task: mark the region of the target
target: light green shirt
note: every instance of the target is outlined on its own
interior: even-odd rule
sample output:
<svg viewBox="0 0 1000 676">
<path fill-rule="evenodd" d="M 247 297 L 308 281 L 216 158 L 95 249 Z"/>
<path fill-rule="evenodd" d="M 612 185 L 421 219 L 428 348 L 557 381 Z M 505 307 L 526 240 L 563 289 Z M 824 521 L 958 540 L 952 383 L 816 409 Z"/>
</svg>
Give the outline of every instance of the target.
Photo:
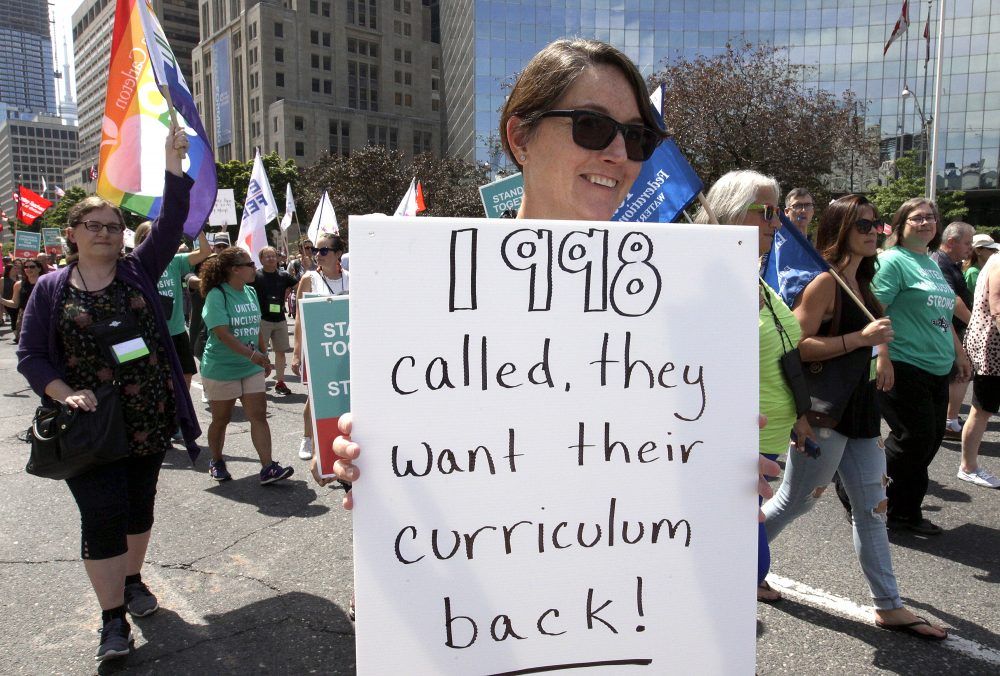
<svg viewBox="0 0 1000 676">
<path fill-rule="evenodd" d="M 210 291 L 206 297 L 202 314 L 207 331 L 207 339 L 201 363 L 201 371 L 205 377 L 215 380 L 238 380 L 262 371 L 262 367 L 255 365 L 244 355 L 235 353 L 222 343 L 212 330 L 216 327 L 225 325 L 240 343 L 257 347 L 261 316 L 256 294 L 251 285 L 245 284 L 242 290 L 236 290 L 226 282 Z"/>
<path fill-rule="evenodd" d="M 783 341 L 777 330 L 771 311 L 766 303 L 761 307 L 759 315 L 759 364 L 760 412 L 767 417 L 767 424 L 759 433 L 760 453 L 781 454 L 788 450 L 791 429 L 797 419 L 794 398 L 785 378 L 779 361 L 784 352 L 796 347 L 801 337 L 801 328 L 796 318 L 779 296 L 765 283 L 760 286 L 769 294 L 770 304 L 790 340 Z"/>
<path fill-rule="evenodd" d="M 891 318 L 895 336 L 889 347 L 891 359 L 915 366 L 934 375 L 945 375 L 949 373 L 955 360 L 954 343 L 951 328 L 951 320 L 955 305 L 955 295 L 937 264 L 929 255 L 913 253 L 901 245 L 879 254 L 877 271 L 870 286 L 876 297 L 886 308 L 886 314 Z"/>
<path fill-rule="evenodd" d="M 980 271 L 979 266 L 971 266 L 963 273 L 969 290 L 974 292 Z"/>
<path fill-rule="evenodd" d="M 158 293 L 163 296 L 173 299 L 172 311 L 168 319 L 167 324 L 171 337 L 186 332 L 183 310 L 183 278 L 191 272 L 192 268 L 188 261 L 189 254 L 182 253 L 174 256 L 157 283 Z"/>
</svg>

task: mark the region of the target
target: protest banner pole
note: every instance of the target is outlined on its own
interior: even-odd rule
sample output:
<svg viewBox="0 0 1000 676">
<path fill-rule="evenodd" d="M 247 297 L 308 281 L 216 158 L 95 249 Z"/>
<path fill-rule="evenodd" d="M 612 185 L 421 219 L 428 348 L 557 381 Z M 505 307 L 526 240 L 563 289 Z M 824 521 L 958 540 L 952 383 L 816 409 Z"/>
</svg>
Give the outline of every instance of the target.
<svg viewBox="0 0 1000 676">
<path fill-rule="evenodd" d="M 828 271 L 834 278 L 841 287 L 848 295 L 851 299 L 870 321 L 874 322 L 876 319 L 850 287 L 837 271 L 831 266 Z"/>
<path fill-rule="evenodd" d="M 159 88 L 166 102 L 172 125 L 177 126 L 176 112 L 173 103 L 172 98 L 167 85 L 161 85 Z"/>
<path fill-rule="evenodd" d="M 711 224 L 720 224 L 711 206 L 707 200 L 703 192 L 700 190 L 697 197 L 700 204 L 705 211 Z"/>
</svg>

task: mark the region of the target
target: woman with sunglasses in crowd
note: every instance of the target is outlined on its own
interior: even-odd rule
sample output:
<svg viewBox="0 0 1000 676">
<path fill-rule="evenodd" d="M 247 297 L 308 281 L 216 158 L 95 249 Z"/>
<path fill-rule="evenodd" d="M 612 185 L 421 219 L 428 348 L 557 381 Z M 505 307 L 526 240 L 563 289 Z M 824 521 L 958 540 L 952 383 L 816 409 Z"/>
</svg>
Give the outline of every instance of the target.
<svg viewBox="0 0 1000 676">
<path fill-rule="evenodd" d="M 0 298 L 3 302 L 4 312 L 7 318 L 12 334 L 16 329 L 19 312 L 19 306 L 14 305 L 15 289 L 22 278 L 23 274 L 23 261 L 20 259 L 15 259 L 7 264 L 4 269 L 2 294 Z"/>
<path fill-rule="evenodd" d="M 507 155 L 524 174 L 524 192 L 517 218 L 562 219 L 609 221 L 637 177 L 643 162 L 649 158 L 664 136 L 651 109 L 644 79 L 631 61 L 615 47 L 592 39 L 556 40 L 536 55 L 525 67 L 511 91 L 500 116 L 500 137 Z M 352 463 L 362 451 L 350 438 L 352 419 L 348 412 L 338 420 L 342 435 L 335 440 L 332 448 L 339 457 L 333 468 L 339 480 L 351 482 L 359 479 L 359 469 Z M 778 474 L 778 464 L 761 459 L 759 468 L 767 474 Z M 344 507 L 351 510 L 354 499 L 349 491 L 343 501 Z M 770 495 L 770 488 L 762 479 L 758 483 L 761 494 Z M 318 477 L 313 460 L 313 475 L 321 485 L 331 482 Z M 788 428 L 784 429 L 784 441 L 787 446 Z"/>
<path fill-rule="evenodd" d="M 317 265 L 316 261 L 313 256 L 314 249 L 313 244 L 310 239 L 302 238 L 299 243 L 299 255 L 287 265 L 287 270 L 294 278 L 297 282 L 301 280 L 305 273 L 316 269 Z M 294 319 L 296 315 L 296 297 L 293 295 L 290 299 L 289 313 Z"/>
<path fill-rule="evenodd" d="M 342 269 L 340 260 L 345 250 L 344 242 L 337 234 L 325 233 L 318 237 L 316 247 L 311 249 L 316 261 L 316 269 L 304 273 L 297 286 L 296 297 L 299 301 L 307 294 L 311 296 L 332 296 L 349 294 L 350 277 L 348 272 Z M 311 402 L 307 400 L 303 413 L 303 434 L 298 453 L 300 459 L 310 460 L 313 456 L 312 421 Z M 303 329 L 300 316 L 296 316 L 294 328 L 294 346 L 291 364 L 292 372 L 306 382 L 306 372 L 302 364 L 302 341 Z"/>
<path fill-rule="evenodd" d="M 951 322 L 956 296 L 928 252 L 940 244 L 942 232 L 938 210 L 934 203 L 921 197 L 904 202 L 892 219 L 892 233 L 886 242 L 886 250 L 880 255 L 871 288 L 885 312 L 892 320 L 896 339 L 888 346 L 894 374 L 894 385 L 891 390 L 877 392 L 882 415 L 891 428 L 886 444 L 887 472 L 890 482 L 888 488 L 888 528 L 909 530 L 924 535 L 939 535 L 943 530 L 923 516 L 921 505 L 928 488 L 928 469 L 943 439 L 949 399 L 949 377 L 954 370 L 957 380 L 968 380 L 971 369 L 970 362 Z"/>
<path fill-rule="evenodd" d="M 814 418 L 818 449 L 809 453 L 789 453 L 782 482 L 774 497 L 763 506 L 768 540 L 773 540 L 796 518 L 812 508 L 836 474 L 851 502 L 855 549 L 874 601 L 876 626 L 909 633 L 925 640 L 943 640 L 948 633 L 903 608 L 893 570 L 885 520 L 887 507 L 885 454 L 879 443 L 881 422 L 875 393 L 893 388 L 893 370 L 887 347 L 894 334 L 890 318 L 880 318 L 882 309 L 871 289 L 877 250 L 877 236 L 883 229 L 875 208 L 861 195 L 850 195 L 832 202 L 823 212 L 816 234 L 816 248 L 877 320 L 871 321 L 828 272 L 814 278 L 795 301 L 793 312 L 803 330 L 799 349 L 807 367 L 823 371 L 824 377 L 843 383 L 822 420 Z M 871 379 L 871 349 L 878 346 L 876 378 Z"/>
<path fill-rule="evenodd" d="M 18 314 L 14 328 L 14 334 L 13 343 L 17 344 L 20 337 L 24 311 L 37 281 L 47 270 L 40 261 L 28 258 L 22 265 L 22 278 L 14 284 L 11 300 L 3 299 L 3 304 L 6 308 L 15 310 Z"/>
<path fill-rule="evenodd" d="M 120 209 L 96 195 L 78 202 L 69 212 L 65 237 L 71 254 L 71 265 L 41 277 L 23 313 L 18 369 L 38 394 L 84 411 L 94 411 L 99 404 L 95 393 L 102 384 L 114 382 L 118 387 L 130 455 L 125 459 L 100 466 L 65 480 L 81 511 L 81 556 L 100 605 L 103 626 L 96 660 L 127 656 L 133 639 L 125 613 L 144 618 L 158 609 L 158 601 L 142 581 L 141 570 L 150 538 L 159 470 L 178 420 L 191 457 L 197 454 L 196 440 L 200 431 L 155 286 L 180 243 L 192 182 L 180 169 L 189 142 L 185 131 L 173 125 L 167 137 L 163 209 L 147 240 L 128 255 L 122 256 L 125 223 Z"/>
<path fill-rule="evenodd" d="M 788 450 L 790 432 L 795 431 L 797 442 L 801 447 L 813 433 L 804 417 L 798 418 L 793 394 L 780 363 L 783 354 L 797 347 L 800 337 L 799 324 L 778 295 L 763 282 L 759 282 L 759 379 L 760 413 L 767 417 L 767 425 L 759 432 L 759 453 L 771 462 Z M 758 227 L 758 255 L 764 257 L 771 249 L 775 233 L 780 226 L 778 211 L 780 189 L 776 179 L 749 170 L 725 173 L 709 190 L 706 199 L 719 222 Z M 770 555 L 765 526 L 762 522 L 758 527 L 757 600 L 771 604 L 782 599 L 780 593 L 769 585 L 766 579 L 770 566 Z M 709 223 L 710 217 L 703 208 L 694 219 L 699 223 Z"/>
<path fill-rule="evenodd" d="M 265 379 L 272 369 L 260 333 L 261 310 L 252 283 L 255 278 L 255 266 L 248 253 L 238 247 L 230 247 L 203 262 L 200 272 L 200 291 L 204 301 L 202 315 L 207 337 L 201 361 L 202 385 L 210 406 L 211 420 L 207 437 L 212 458 L 209 467 L 210 477 L 219 482 L 231 480 L 223 454 L 227 429 L 236 401 L 240 400 L 250 425 L 250 435 L 261 464 L 258 478 L 261 485 L 268 485 L 289 478 L 295 470 L 291 467 L 283 467 L 272 458 L 272 437 L 266 413 Z"/>
</svg>

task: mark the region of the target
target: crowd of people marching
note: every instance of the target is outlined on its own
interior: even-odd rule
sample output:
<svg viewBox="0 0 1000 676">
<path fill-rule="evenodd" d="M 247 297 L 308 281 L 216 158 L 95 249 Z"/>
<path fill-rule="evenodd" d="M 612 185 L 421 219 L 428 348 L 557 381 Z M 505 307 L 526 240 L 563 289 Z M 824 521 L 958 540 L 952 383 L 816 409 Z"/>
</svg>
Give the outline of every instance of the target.
<svg viewBox="0 0 1000 676">
<path fill-rule="evenodd" d="M 947 631 L 904 609 L 893 570 L 888 531 L 903 530 L 930 537 L 943 533 L 922 511 L 930 465 L 945 437 L 961 440 L 962 453 L 956 479 L 975 487 L 998 488 L 1000 481 L 979 462 L 978 451 L 989 418 L 1000 410 L 1000 257 L 990 257 L 1000 246 L 965 223 L 944 224 L 935 204 L 919 196 L 905 202 L 887 221 L 863 195 L 843 195 L 820 210 L 804 188 L 782 195 L 777 181 L 753 170 L 728 172 L 712 186 L 695 220 L 758 227 L 760 257 L 768 255 L 784 209 L 788 226 L 807 232 L 832 271 L 816 275 L 792 300 L 759 283 L 760 391 L 762 475 L 773 478 L 781 473 L 774 459 L 785 456 L 785 469 L 775 493 L 762 481 L 757 599 L 772 604 L 782 597 L 767 581 L 771 544 L 833 484 L 851 518 L 855 551 L 875 605 L 875 625 L 933 641 L 947 638 Z M 273 396 L 288 396 L 287 369 L 305 381 L 296 303 L 304 294 L 341 295 L 351 290 L 344 240 L 331 233 L 299 244 L 299 254 L 289 259 L 270 246 L 260 252 L 260 270 L 247 252 L 218 235 L 211 243 L 203 234 L 192 251 L 179 245 L 192 182 L 180 170 L 188 138 L 175 126 L 167 140 L 163 214 L 136 232 L 134 251 L 123 252 L 124 217 L 116 206 L 98 197 L 88 197 L 70 210 L 66 231 L 70 263 L 52 269 L 40 259 L 5 261 L 3 302 L 18 350 L 19 370 L 38 394 L 89 412 L 97 406 L 99 386 L 114 382 L 126 396 L 123 415 L 132 455 L 66 480 L 81 514 L 81 556 L 101 607 L 103 624 L 97 660 L 126 656 L 132 639 L 127 614 L 139 619 L 158 609 L 157 599 L 141 579 L 141 568 L 151 534 L 157 478 L 165 454 L 175 441 L 196 456 L 200 438 L 209 451 L 208 475 L 217 482 L 231 480 L 225 457 L 227 432 L 237 399 L 246 413 L 262 486 L 289 478 L 294 466 L 278 462 L 266 416 L 268 377 L 274 374 Z M 629 59 L 610 45 L 590 40 L 561 40 L 548 45 L 527 65 L 508 97 L 501 116 L 501 144 L 525 177 L 519 217 L 608 221 L 645 162 L 665 136 L 650 112 L 644 80 Z M 360 479 L 349 413 L 334 444 L 337 478 L 350 483 Z M 93 329 L 118 318 L 128 326 L 111 341 L 142 341 L 141 357 L 109 362 L 105 333 Z M 189 392 L 195 375 L 211 417 L 203 438 Z M 315 454 L 309 405 L 305 405 L 298 457 L 305 462 Z M 823 385 L 822 406 L 800 391 L 804 382 Z M 958 416 L 971 378 L 973 407 L 964 425 Z"/>
</svg>

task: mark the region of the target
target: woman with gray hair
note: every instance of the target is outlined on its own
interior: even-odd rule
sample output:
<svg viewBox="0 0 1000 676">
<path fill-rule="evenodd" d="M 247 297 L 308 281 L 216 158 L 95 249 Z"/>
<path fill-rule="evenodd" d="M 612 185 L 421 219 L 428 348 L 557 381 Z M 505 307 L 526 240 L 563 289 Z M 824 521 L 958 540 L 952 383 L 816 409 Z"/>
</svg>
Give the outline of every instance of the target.
<svg viewBox="0 0 1000 676">
<path fill-rule="evenodd" d="M 783 355 L 797 347 L 801 334 L 798 321 L 779 296 L 766 284 L 760 281 L 759 344 L 759 372 L 760 412 L 767 417 L 767 425 L 759 432 L 759 453 L 772 461 L 789 448 L 789 432 L 794 429 L 797 447 L 802 451 L 807 437 L 816 440 L 807 419 L 798 416 L 793 393 L 781 366 Z M 763 257 L 771 250 L 775 232 L 780 228 L 778 210 L 780 187 L 775 179 L 752 170 L 738 170 L 723 175 L 708 192 L 707 202 L 720 223 L 753 226 L 758 228 L 758 254 Z M 769 603 L 779 601 L 782 596 L 767 583 L 766 578 L 770 565 L 770 553 L 764 523 L 759 523 L 757 600 Z M 694 222 L 709 223 L 709 214 L 702 208 Z"/>
</svg>

